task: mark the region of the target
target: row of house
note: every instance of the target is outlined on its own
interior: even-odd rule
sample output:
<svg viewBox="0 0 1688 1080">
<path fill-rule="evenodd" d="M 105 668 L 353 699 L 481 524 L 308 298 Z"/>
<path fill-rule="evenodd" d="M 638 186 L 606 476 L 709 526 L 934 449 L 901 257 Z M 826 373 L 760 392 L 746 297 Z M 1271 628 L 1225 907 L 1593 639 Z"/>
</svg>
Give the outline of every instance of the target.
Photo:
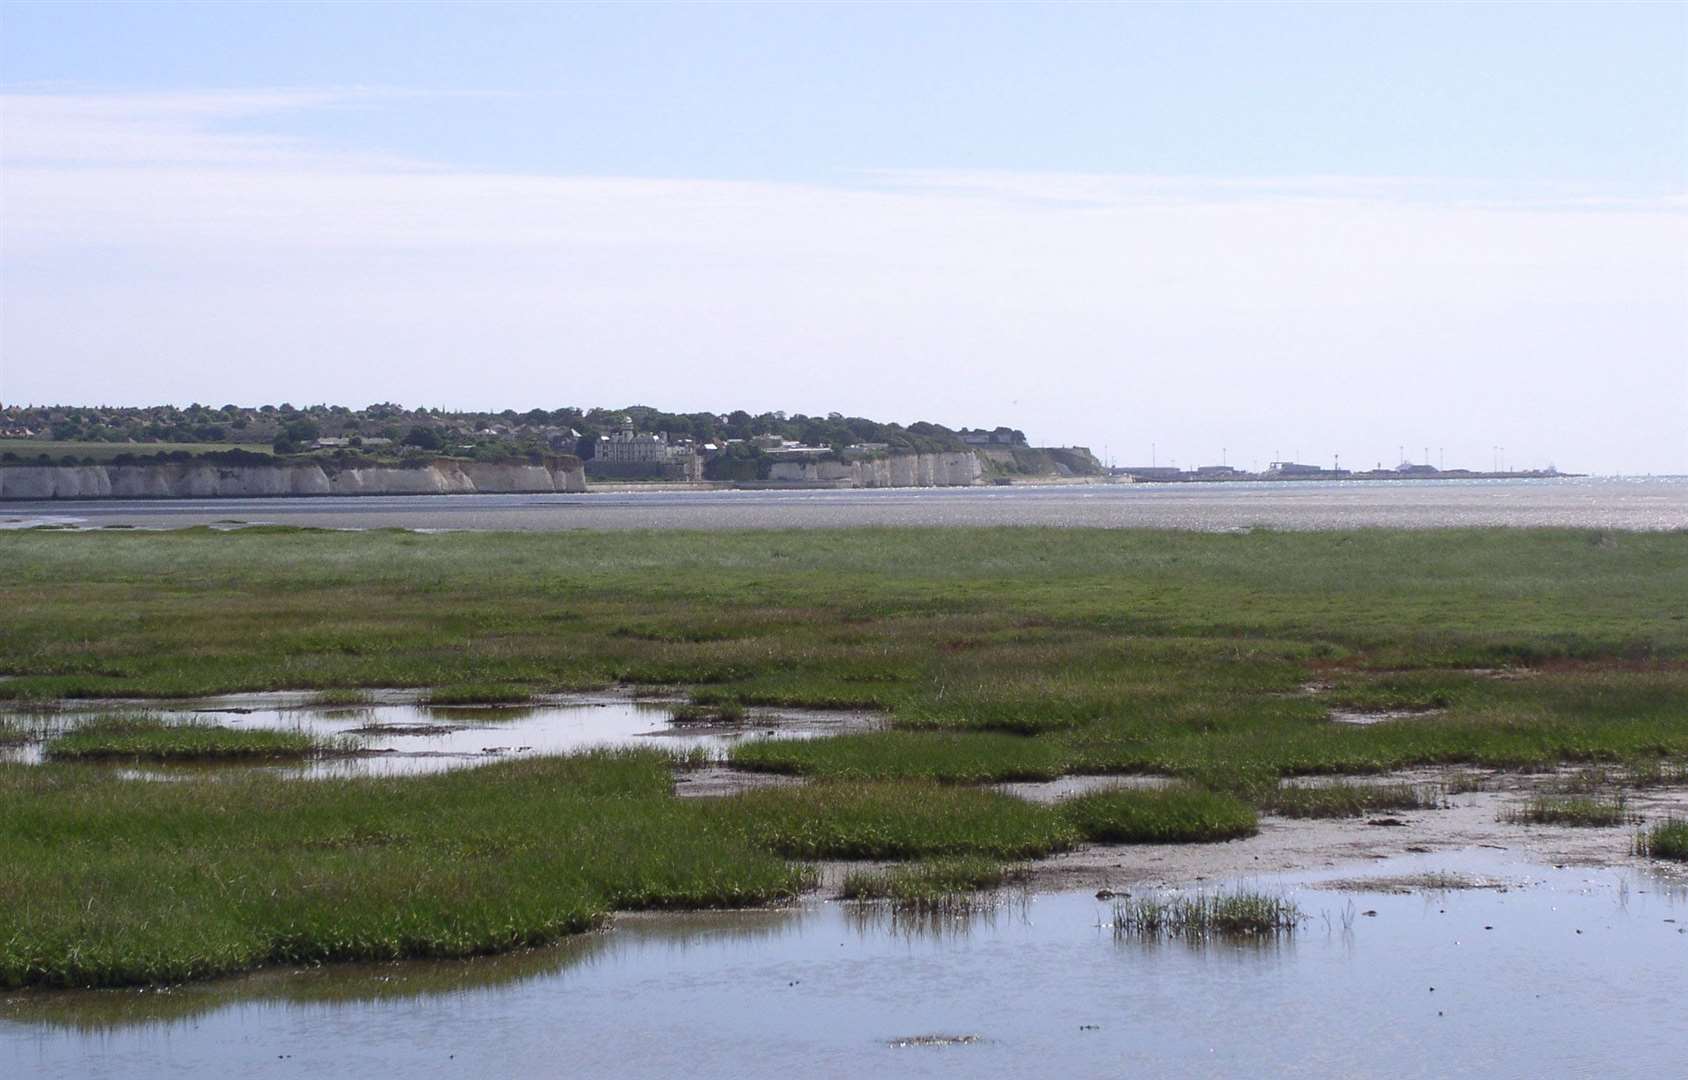
<svg viewBox="0 0 1688 1080">
<path fill-rule="evenodd" d="M 588 475 L 606 478 L 647 478 L 656 473 L 669 480 L 698 481 L 704 478 L 704 464 L 708 457 L 726 451 L 731 445 L 747 443 L 774 460 L 796 461 L 815 460 L 835 454 L 833 447 L 808 445 L 773 434 L 755 436 L 749 440 L 727 439 L 720 442 L 705 442 L 661 432 L 640 432 L 628 418 L 613 432 L 599 436 L 587 464 Z M 843 448 L 841 455 L 845 460 L 861 460 L 886 452 L 891 445 L 883 442 L 861 442 Z"/>
</svg>

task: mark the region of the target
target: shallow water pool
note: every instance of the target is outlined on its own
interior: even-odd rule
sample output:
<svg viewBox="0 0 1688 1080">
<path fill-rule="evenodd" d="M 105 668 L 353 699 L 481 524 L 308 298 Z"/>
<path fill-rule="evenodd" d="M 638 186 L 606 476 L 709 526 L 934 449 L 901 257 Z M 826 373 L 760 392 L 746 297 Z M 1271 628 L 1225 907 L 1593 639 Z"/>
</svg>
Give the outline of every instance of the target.
<svg viewBox="0 0 1688 1080">
<path fill-rule="evenodd" d="M 142 711 L 170 722 L 215 724 L 228 727 L 297 730 L 325 739 L 344 740 L 357 752 L 294 764 L 263 767 L 285 775 L 316 778 L 426 773 L 517 757 L 573 753 L 596 747 L 649 747 L 682 750 L 702 749 L 719 758 L 737 742 L 769 737 L 804 738 L 872 729 L 880 721 L 864 713 L 782 709 L 750 709 L 741 723 L 677 724 L 674 720 L 675 701 L 633 700 L 623 695 L 587 696 L 514 707 L 429 706 L 412 702 L 386 702 L 354 707 L 313 707 L 291 695 L 224 698 L 153 706 L 132 702 L 94 707 L 73 706 L 61 711 L 19 717 L 32 738 L 22 744 L 0 748 L 0 760 L 40 762 L 45 739 L 97 716 Z M 173 770 L 148 765 L 147 775 L 164 775 Z M 191 767 L 227 769 L 228 765 Z"/>
<path fill-rule="evenodd" d="M 407 1076 L 577 1075 L 598 1077 L 1123 1076 L 1637 1077 L 1679 1075 L 1688 1041 L 1688 890 L 1669 880 L 1634 871 L 1553 869 L 1479 850 L 1334 868 L 1322 875 L 1260 879 L 1251 885 L 1292 896 L 1310 916 L 1291 937 L 1274 941 L 1141 941 L 1115 935 L 1111 904 L 1078 892 L 1011 898 L 971 918 L 922 919 L 831 901 L 777 911 L 622 917 L 611 930 L 515 957 L 274 972 L 172 991 L 13 995 L 0 1002 L 0 1074 L 73 1077 L 402 1075 Z M 1400 893 L 1398 883 L 1416 876 L 1460 875 L 1487 888 Z M 1391 881 L 1390 891 L 1325 891 L 1319 880 L 1363 881 Z"/>
</svg>

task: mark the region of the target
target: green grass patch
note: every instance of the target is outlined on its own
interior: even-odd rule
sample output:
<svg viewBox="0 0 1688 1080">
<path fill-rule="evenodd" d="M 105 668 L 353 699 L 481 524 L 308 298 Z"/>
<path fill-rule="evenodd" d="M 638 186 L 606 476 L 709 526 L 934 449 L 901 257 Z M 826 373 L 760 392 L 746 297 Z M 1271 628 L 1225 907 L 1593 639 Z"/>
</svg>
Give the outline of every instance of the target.
<svg viewBox="0 0 1688 1080">
<path fill-rule="evenodd" d="M 44 752 L 48 759 L 67 762 L 124 760 L 162 762 L 220 761 L 237 762 L 297 760 L 317 753 L 341 748 L 336 744 L 320 742 L 305 733 L 261 728 L 235 729 L 208 723 L 169 723 L 146 717 L 106 717 L 89 721 L 47 741 Z"/>
<path fill-rule="evenodd" d="M 66 456 L 92 460 L 98 464 L 106 464 L 119 455 L 145 456 L 180 452 L 195 456 L 209 453 L 236 450 L 271 456 L 274 450 L 270 444 L 215 442 L 187 443 L 166 442 L 114 443 L 95 441 L 61 441 L 42 439 L 0 439 L 0 451 L 13 453 L 20 460 L 7 464 L 24 465 L 36 464 L 40 454 L 47 454 L 55 466 Z"/>
<path fill-rule="evenodd" d="M 1671 817 L 1638 833 L 1635 846 L 1636 854 L 1657 859 L 1688 861 L 1688 819 Z"/>
<path fill-rule="evenodd" d="M 533 701 L 537 695 L 528 687 L 506 683 L 466 683 L 438 687 L 428 691 L 422 698 L 423 705 L 444 707 L 459 706 L 525 704 Z"/>
<path fill-rule="evenodd" d="M 274 964 L 473 955 L 536 945 L 589 928 L 612 909 L 735 906 L 789 897 L 809 883 L 807 872 L 753 842 L 741 814 L 670 798 L 669 759 L 656 752 L 607 753 L 539 759 L 420 777 L 298 782 L 249 772 L 160 783 L 118 779 L 107 770 L 74 765 L 0 767 L 0 985 L 92 986 L 184 981 Z M 882 811 L 894 820 L 894 800 L 886 799 Z"/>
<path fill-rule="evenodd" d="M 709 808 L 723 826 L 738 830 L 757 846 L 789 857 L 805 859 L 894 860 L 980 856 L 1001 860 L 1040 858 L 1069 847 L 1078 839 L 1074 830 L 1054 811 L 1012 797 L 983 791 L 916 782 L 893 784 L 816 783 L 795 788 L 764 789 L 722 801 Z"/>
<path fill-rule="evenodd" d="M 1382 811 L 1408 811 L 1438 809 L 1446 804 L 1441 788 L 1434 785 L 1329 783 L 1325 784 L 1286 784 L 1273 791 L 1261 804 L 1262 812 L 1290 818 L 1332 818 L 1355 817 Z"/>
<path fill-rule="evenodd" d="M 812 777 L 814 783 L 720 800 L 673 800 L 663 754 L 508 763 L 441 777 L 299 785 L 249 778 L 125 785 L 98 769 L 59 764 L 0 769 L 0 979 L 65 984 L 184 979 L 271 963 L 495 951 L 552 939 L 617 908 L 761 902 L 789 894 L 808 878 L 789 858 L 1029 860 L 1087 839 L 1180 842 L 1248 834 L 1258 805 L 1306 808 L 1333 795 L 1279 794 L 1284 777 L 1373 774 L 1420 765 L 1536 770 L 1572 764 L 1667 783 L 1688 757 L 1688 533 L 1480 530 L 1212 534 L 1023 528 L 425 534 L 261 528 L 228 532 L 0 532 L 0 698 L 22 703 L 122 696 L 165 698 L 239 692 L 433 687 L 433 705 L 522 704 L 534 690 L 645 687 L 686 694 L 703 709 L 765 705 L 885 709 L 894 729 L 822 740 L 768 740 L 735 748 L 735 765 Z M 1050 809 L 966 786 L 1078 773 L 1170 774 L 1203 791 L 1109 793 Z M 1328 709 L 1342 703 L 1423 713 L 1367 727 L 1330 723 Z M 1529 673 L 1529 678 L 1489 678 L 1476 668 Z"/>
<path fill-rule="evenodd" d="M 1149 939 L 1180 938 L 1197 942 L 1214 937 L 1270 937 L 1292 933 L 1306 917 L 1290 899 L 1255 891 L 1240 889 L 1230 892 L 1131 897 L 1114 901 L 1113 924 L 1116 937 Z"/>
<path fill-rule="evenodd" d="M 748 716 L 747 708 L 735 701 L 724 701 L 717 704 L 689 704 L 675 709 L 672 715 L 672 722 L 677 725 L 700 724 L 741 724 Z"/>
<path fill-rule="evenodd" d="M 736 746 L 729 757 L 734 766 L 751 770 L 855 781 L 920 780 L 965 784 L 1054 779 L 1065 771 L 1062 747 L 1053 741 L 993 733 L 951 733 L 888 731 L 814 739 L 768 739 Z"/>
<path fill-rule="evenodd" d="M 353 707 L 366 706 L 374 703 L 374 697 L 368 691 L 352 688 L 341 688 L 319 691 L 311 696 L 310 703 L 313 707 L 323 708 L 338 707 Z"/>
<path fill-rule="evenodd" d="M 1224 841 L 1254 835 L 1259 829 L 1254 809 L 1235 796 L 1213 791 L 1173 788 L 1158 790 L 1126 790 L 1099 792 L 1068 799 L 1059 805 L 1059 814 L 1085 839 L 1102 843 L 1190 843 Z"/>
<path fill-rule="evenodd" d="M 888 901 L 917 910 L 928 910 L 940 907 L 958 896 L 999 889 L 1006 884 L 1025 879 L 1025 869 L 1004 866 L 995 860 L 972 857 L 963 857 L 920 862 L 883 870 L 855 870 L 847 873 L 840 890 L 840 899 L 860 901 Z"/>
<path fill-rule="evenodd" d="M 1622 825 L 1632 820 L 1625 797 L 1621 794 L 1609 797 L 1556 796 L 1543 794 L 1535 796 L 1524 806 L 1503 812 L 1502 819 L 1514 823 L 1589 827 L 1606 827 Z"/>
</svg>

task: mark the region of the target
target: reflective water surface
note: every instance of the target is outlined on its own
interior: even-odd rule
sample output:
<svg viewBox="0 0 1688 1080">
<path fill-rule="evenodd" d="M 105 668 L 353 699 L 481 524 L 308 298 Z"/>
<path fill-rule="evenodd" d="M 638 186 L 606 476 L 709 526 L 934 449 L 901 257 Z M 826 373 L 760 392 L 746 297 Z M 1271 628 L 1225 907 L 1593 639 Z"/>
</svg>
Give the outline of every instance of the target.
<svg viewBox="0 0 1688 1080">
<path fill-rule="evenodd" d="M 1377 862 L 1250 884 L 1291 895 L 1310 916 L 1297 933 L 1280 942 L 1148 942 L 1115 936 L 1110 903 L 1072 892 L 1009 899 L 979 917 L 924 919 L 826 901 L 779 911 L 623 917 L 608 931 L 515 957 L 277 972 L 161 992 L 13 994 L 0 1001 L 0 1075 L 65 1077 L 387 1075 L 420 1076 L 571 1075 L 599 1077 L 1120 1076 L 1679 1076 L 1688 1040 L 1688 890 L 1643 872 L 1535 867 L 1476 851 Z M 1499 887 L 1439 892 L 1334 892 L 1317 889 L 1317 879 L 1404 878 L 1429 872 L 1466 874 Z"/>
<path fill-rule="evenodd" d="M 633 700 L 621 695 L 584 696 L 523 706 L 473 707 L 424 705 L 411 702 L 388 702 L 352 707 L 311 707 L 301 695 L 258 695 L 155 705 L 144 703 L 73 705 L 61 711 L 18 715 L 32 739 L 20 745 L 0 747 L 0 760 L 39 762 L 45 740 L 92 718 L 117 712 L 141 711 L 169 722 L 208 723 L 229 727 L 295 730 L 346 744 L 354 753 L 295 764 L 264 766 L 273 772 L 302 777 L 388 775 L 430 772 L 514 757 L 577 752 L 594 747 L 652 747 L 679 750 L 702 749 L 718 757 L 737 741 L 770 737 L 799 738 L 866 730 L 879 722 L 867 714 L 789 709 L 748 709 L 742 722 L 674 723 L 675 701 Z M 148 774 L 165 775 L 171 770 L 151 766 Z"/>
<path fill-rule="evenodd" d="M 194 500 L 103 500 L 0 503 L 0 528 L 53 523 L 79 527 L 121 526 L 167 528 L 240 522 L 347 528 L 374 528 L 540 530 L 646 528 L 744 529 L 853 526 L 1032 525 L 1230 530 L 1260 526 L 1284 529 L 1387 527 L 1551 526 L 1650 530 L 1688 528 L 1688 477 L 1531 479 L 1527 480 L 1341 481 L 1144 484 L 1089 484 L 931 489 L 760 491 L 602 491 L 576 495 L 486 495 Z"/>
</svg>

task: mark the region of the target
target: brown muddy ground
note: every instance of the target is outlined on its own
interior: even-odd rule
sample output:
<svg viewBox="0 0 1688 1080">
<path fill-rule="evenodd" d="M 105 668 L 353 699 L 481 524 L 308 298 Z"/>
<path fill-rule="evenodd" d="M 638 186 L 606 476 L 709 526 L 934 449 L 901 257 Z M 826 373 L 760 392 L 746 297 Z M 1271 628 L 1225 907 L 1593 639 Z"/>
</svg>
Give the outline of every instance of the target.
<svg viewBox="0 0 1688 1080">
<path fill-rule="evenodd" d="M 1646 863 L 1633 854 L 1635 825 L 1597 828 L 1519 824 L 1500 820 L 1502 812 L 1523 806 L 1546 778 L 1502 778 L 1495 790 L 1449 795 L 1447 808 L 1336 819 L 1292 819 L 1262 816 L 1257 836 L 1219 844 L 1102 846 L 1088 845 L 1030 865 L 1030 887 L 1037 891 L 1087 888 L 1120 890 L 1144 886 L 1170 886 L 1268 874 L 1324 870 L 1348 864 L 1403 855 L 1481 848 L 1512 852 L 1531 861 L 1558 866 L 1613 867 Z M 1628 792 L 1630 810 L 1648 822 L 1669 814 L 1688 815 L 1688 787 L 1648 789 Z M 1380 782 L 1434 783 L 1445 777 L 1432 769 L 1375 778 Z M 1361 877 L 1353 887 L 1374 890 L 1377 882 Z"/>
<path fill-rule="evenodd" d="M 1325 870 L 1368 860 L 1477 848 L 1511 852 L 1528 861 L 1557 866 L 1614 867 L 1645 864 L 1688 882 L 1688 868 L 1635 857 L 1632 846 L 1638 825 L 1671 815 L 1688 817 L 1688 785 L 1623 789 L 1634 823 L 1606 828 L 1509 823 L 1501 817 L 1577 775 L 1576 769 L 1544 774 L 1506 774 L 1460 768 L 1432 768 L 1361 777 L 1331 778 L 1359 784 L 1479 785 L 1484 789 L 1447 795 L 1445 808 L 1419 811 L 1390 811 L 1353 818 L 1302 820 L 1262 815 L 1257 836 L 1215 844 L 1141 845 L 1087 845 L 1028 865 L 1025 888 L 1042 893 L 1079 889 L 1124 891 L 1134 887 L 1164 887 L 1263 875 Z M 1135 776 L 1073 776 L 1050 782 L 993 785 L 997 790 L 1047 804 L 1090 791 L 1165 784 L 1166 778 Z M 767 785 L 802 783 L 802 779 L 716 768 L 683 773 L 675 791 L 681 797 L 719 797 Z M 863 863 L 832 862 L 820 864 L 822 892 L 836 892 L 848 871 L 865 868 Z M 1407 885 L 1358 877 L 1354 889 Z M 1417 883 L 1416 888 L 1457 887 L 1450 881 Z M 1504 882 L 1474 881 L 1464 887 L 1502 886 Z"/>
</svg>

